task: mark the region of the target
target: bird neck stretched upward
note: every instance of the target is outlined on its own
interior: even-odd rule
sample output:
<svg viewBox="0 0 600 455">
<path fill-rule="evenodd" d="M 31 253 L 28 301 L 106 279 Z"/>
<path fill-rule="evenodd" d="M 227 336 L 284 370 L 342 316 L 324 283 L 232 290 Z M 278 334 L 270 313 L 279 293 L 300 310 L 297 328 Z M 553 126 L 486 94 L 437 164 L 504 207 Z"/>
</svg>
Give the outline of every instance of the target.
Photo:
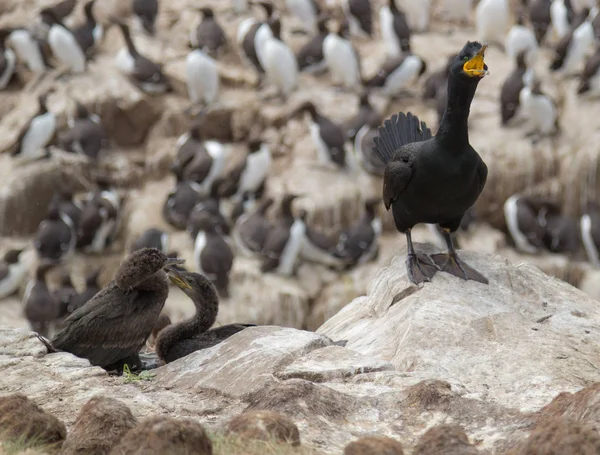
<svg viewBox="0 0 600 455">
<path fill-rule="evenodd" d="M 448 79 L 447 101 L 447 105 L 435 138 L 445 144 L 453 146 L 448 150 L 453 150 L 462 151 L 462 148 L 454 148 L 454 147 L 469 144 L 468 129 L 468 121 L 471 103 L 473 99 L 478 85 L 479 79 L 475 78 L 465 81 L 455 76 L 450 75 Z"/>
</svg>

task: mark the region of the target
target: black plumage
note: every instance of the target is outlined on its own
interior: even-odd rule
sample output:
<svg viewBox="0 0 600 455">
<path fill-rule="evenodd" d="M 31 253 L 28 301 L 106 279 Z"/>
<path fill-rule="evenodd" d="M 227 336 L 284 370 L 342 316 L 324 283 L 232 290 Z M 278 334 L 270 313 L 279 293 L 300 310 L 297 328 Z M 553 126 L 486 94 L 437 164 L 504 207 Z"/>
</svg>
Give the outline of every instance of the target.
<svg viewBox="0 0 600 455">
<path fill-rule="evenodd" d="M 346 231 L 340 234 L 336 247 L 336 256 L 344 259 L 350 267 L 352 266 L 376 259 L 379 252 L 378 239 L 381 233 L 381 221 L 377 215 L 377 206 L 382 202 L 380 198 L 365 200 L 364 207 L 364 215 Z"/>
<path fill-rule="evenodd" d="M 61 279 L 60 287 L 52 293 L 53 297 L 59 308 L 57 318 L 63 318 L 69 314 L 68 310 L 71 305 L 71 302 L 77 293 L 77 292 L 73 284 L 69 273 L 63 272 Z"/>
<path fill-rule="evenodd" d="M 562 68 L 569 53 L 573 39 L 575 30 L 586 20 L 590 12 L 590 8 L 583 8 L 575 17 L 567 34 L 560 39 L 555 48 L 555 55 L 550 65 L 549 69 L 552 71 L 556 71 Z"/>
<path fill-rule="evenodd" d="M 435 100 L 437 95 L 438 91 L 447 87 L 447 80 L 450 69 L 456 57 L 456 53 L 449 56 L 444 67 L 430 74 L 424 81 L 422 99 L 427 100 L 431 99 Z"/>
<path fill-rule="evenodd" d="M 194 207 L 189 215 L 186 229 L 194 240 L 199 230 L 199 224 L 203 224 L 203 217 L 207 214 L 211 215 L 216 224 L 216 229 L 220 234 L 228 236 L 230 233 L 230 227 L 227 220 L 221 211 L 220 196 L 219 191 L 220 193 L 221 180 L 217 178 L 211 187 L 211 190 L 208 196 L 202 198 Z"/>
<path fill-rule="evenodd" d="M 153 227 L 147 229 L 138 237 L 133 241 L 130 248 L 130 253 L 144 248 L 154 248 L 165 254 L 167 253 L 169 236 L 164 230 Z"/>
<path fill-rule="evenodd" d="M 551 18 L 550 11 L 552 0 L 531 0 L 529 7 L 529 16 L 538 45 L 542 43 L 547 33 L 548 28 L 551 23 Z"/>
<path fill-rule="evenodd" d="M 354 141 L 359 130 L 365 125 L 376 127 L 380 126 L 383 120 L 380 114 L 374 109 L 369 100 L 369 91 L 364 91 L 359 97 L 358 113 L 348 121 L 345 128 L 347 137 L 352 141 Z"/>
<path fill-rule="evenodd" d="M 72 221 L 69 217 L 62 214 L 56 204 L 52 204 L 45 218 L 39 225 L 34 238 L 34 246 L 39 258 L 48 260 L 59 261 L 73 251 L 76 240 L 76 231 Z"/>
<path fill-rule="evenodd" d="M 117 231 L 120 214 L 120 198 L 117 193 L 111 190 L 96 190 L 88 194 L 81 215 L 81 220 L 78 227 L 77 244 L 77 248 L 83 248 L 88 251 L 100 253 L 114 241 Z"/>
<path fill-rule="evenodd" d="M 201 21 L 193 32 L 190 38 L 190 43 L 192 47 L 200 49 L 212 56 L 215 56 L 224 50 L 227 44 L 227 40 L 225 32 L 218 22 L 211 7 L 203 7 L 199 10 L 203 16 Z"/>
<path fill-rule="evenodd" d="M 581 75 L 578 89 L 577 93 L 582 94 L 588 92 L 592 87 L 592 80 L 598 78 L 600 71 L 600 47 L 598 47 L 593 55 L 587 60 L 583 71 Z M 599 88 L 595 86 L 596 90 Z"/>
<path fill-rule="evenodd" d="M 255 324 L 230 324 L 209 330 L 216 320 L 219 308 L 219 299 L 215 288 L 211 281 L 201 274 L 189 273 L 182 273 L 180 277 L 171 279 L 194 303 L 196 310 L 195 314 L 190 318 L 175 324 L 168 325 L 158 333 L 155 349 L 158 357 L 163 363 L 169 363 L 197 351 L 211 347 L 223 341 L 238 332 Z"/>
<path fill-rule="evenodd" d="M 487 166 L 469 143 L 468 132 L 468 118 L 470 106 L 479 82 L 488 70 L 483 60 L 486 47 L 477 42 L 467 42 L 452 65 L 448 80 L 448 104 L 437 135 L 433 138 L 428 127 L 411 113 L 395 115 L 380 128 L 379 137 L 375 138 L 375 151 L 386 165 L 383 187 L 383 200 L 387 210 L 391 208 L 397 230 L 406 234 L 408 245 L 407 269 L 409 279 L 416 284 L 430 280 L 439 268 L 462 278 L 487 283 L 487 279 L 459 259 L 455 251 L 450 234 L 459 228 L 463 215 L 476 201 L 483 189 L 487 178 Z M 418 223 L 432 223 L 441 225 L 448 248 L 448 253 L 429 256 L 416 253 L 412 244 L 411 229 Z"/>
<path fill-rule="evenodd" d="M 269 22 L 274 17 L 275 8 L 269 1 L 261 1 L 256 4 L 262 7 L 266 13 L 266 17 L 264 21 L 252 24 L 248 29 L 242 40 L 241 45 L 242 50 L 245 56 L 258 73 L 260 79 L 266 73 L 258 58 L 255 42 L 255 38 L 258 30 L 262 25 Z"/>
<path fill-rule="evenodd" d="M 80 103 L 77 103 L 75 116 L 69 130 L 59 135 L 59 143 L 60 147 L 69 152 L 85 156 L 94 162 L 99 158 L 100 154 L 108 145 L 108 139 L 107 134 L 98 116 L 89 113 L 88 109 Z"/>
<path fill-rule="evenodd" d="M 25 149 L 26 146 L 24 140 L 27 134 L 31 130 L 35 130 L 34 126 L 35 120 L 46 116 L 49 112 L 47 106 L 47 99 L 51 91 L 44 92 L 38 96 L 38 109 L 35 115 L 21 131 L 11 154 L 13 156 L 18 156 L 16 155 L 31 157 L 39 150 Z M 55 143 L 56 135 L 56 127 L 53 135 L 46 143 L 41 145 L 44 149 L 44 155 L 41 157 L 49 157 L 50 155 L 47 147 Z"/>
<path fill-rule="evenodd" d="M 163 217 L 168 223 L 178 229 L 186 229 L 188 222 L 189 216 L 193 209 L 203 198 L 197 184 L 187 181 L 179 181 L 173 191 L 172 190 L 168 195 L 163 206 Z"/>
<path fill-rule="evenodd" d="M 562 213 L 560 206 L 553 204 L 546 204 L 538 214 L 539 223 L 544 228 L 544 234 L 542 240 L 547 250 L 554 253 L 558 253 L 570 255 L 574 255 L 579 252 L 581 244 L 581 238 L 579 225 L 577 221 L 574 217 Z"/>
<path fill-rule="evenodd" d="M 501 88 L 500 99 L 501 124 L 504 126 L 514 117 L 520 105 L 520 95 L 521 91 L 525 86 L 524 77 L 527 71 L 527 67 L 525 59 L 525 51 L 518 53 L 516 60 L 516 66 L 509 76 L 504 82 Z"/>
<path fill-rule="evenodd" d="M 91 58 L 97 39 L 100 38 L 99 34 L 101 29 L 97 27 L 98 25 L 94 16 L 93 7 L 96 0 L 89 0 L 84 6 L 85 21 L 81 24 L 73 28 L 73 34 L 79 45 L 87 58 Z"/>
<path fill-rule="evenodd" d="M 348 17 L 348 20 L 354 19 L 362 32 L 371 37 L 373 33 L 373 22 L 371 0 L 346 0 L 345 5 L 346 6 L 345 11 Z"/>
<path fill-rule="evenodd" d="M 397 7 L 395 0 L 389 0 L 388 6 L 392 16 L 392 28 L 399 47 L 400 51 L 404 52 L 410 49 L 411 31 L 406 18 L 406 13 Z"/>
<path fill-rule="evenodd" d="M 158 0 L 134 0 L 132 5 L 134 14 L 138 17 L 144 30 L 151 35 L 155 35 L 155 25 L 156 19 L 158 15 L 159 10 L 158 5 Z"/>
<path fill-rule="evenodd" d="M 180 143 L 178 151 L 171 168 L 171 170 L 178 179 L 191 181 L 202 183 L 209 173 L 214 161 L 212 157 L 208 152 L 204 144 L 200 128 L 198 124 L 194 124 L 185 137 L 180 138 Z"/>
<path fill-rule="evenodd" d="M 266 198 L 259 203 L 255 210 L 251 213 L 240 216 L 236 223 L 236 227 L 233 234 L 234 239 L 238 248 L 248 256 L 252 256 L 259 253 L 263 250 L 267 236 L 272 228 L 271 223 L 265 214 L 272 205 L 274 201 L 272 198 Z"/>
<path fill-rule="evenodd" d="M 175 259 L 170 259 L 156 249 L 143 249 L 130 254 L 122 263 L 112 282 L 81 307 L 73 312 L 64 322 L 65 327 L 55 335 L 50 344 L 53 350 L 69 352 L 79 357 L 88 359 L 92 365 L 100 366 L 108 370 L 121 370 L 126 362 L 132 370 L 142 368 L 138 353 L 150 335 L 164 305 L 168 294 L 167 272 L 170 276 L 179 274 L 169 266 L 183 261 Z"/>
<path fill-rule="evenodd" d="M 329 18 L 329 16 L 319 17 L 317 24 L 318 30 L 316 35 L 311 38 L 308 42 L 301 47 L 296 56 L 299 70 L 312 70 L 316 71 L 326 67 L 323 51 L 323 43 L 329 32 L 327 25 Z"/>
<path fill-rule="evenodd" d="M 43 336 L 47 336 L 50 326 L 60 314 L 60 306 L 48 288 L 46 281 L 46 273 L 57 264 L 51 261 L 44 260 L 36 267 L 35 277 L 29 282 L 24 295 L 24 314 L 28 321 L 32 330 Z"/>
</svg>

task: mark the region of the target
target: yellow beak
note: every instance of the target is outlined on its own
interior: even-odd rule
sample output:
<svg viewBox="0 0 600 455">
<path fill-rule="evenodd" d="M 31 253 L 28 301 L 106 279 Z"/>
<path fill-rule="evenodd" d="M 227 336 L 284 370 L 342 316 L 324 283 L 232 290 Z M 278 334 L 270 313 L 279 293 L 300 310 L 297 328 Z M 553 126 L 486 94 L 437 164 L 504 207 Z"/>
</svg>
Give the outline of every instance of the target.
<svg viewBox="0 0 600 455">
<path fill-rule="evenodd" d="M 181 289 L 186 289 L 191 291 L 192 287 L 185 279 L 180 273 L 180 272 L 174 269 L 170 269 L 167 271 L 167 275 L 170 281 Z"/>
<path fill-rule="evenodd" d="M 463 69 L 466 74 L 472 77 L 476 76 L 483 77 L 488 73 L 485 69 L 484 54 L 488 46 L 484 44 L 475 56 L 474 56 L 468 61 L 463 65 Z"/>
</svg>

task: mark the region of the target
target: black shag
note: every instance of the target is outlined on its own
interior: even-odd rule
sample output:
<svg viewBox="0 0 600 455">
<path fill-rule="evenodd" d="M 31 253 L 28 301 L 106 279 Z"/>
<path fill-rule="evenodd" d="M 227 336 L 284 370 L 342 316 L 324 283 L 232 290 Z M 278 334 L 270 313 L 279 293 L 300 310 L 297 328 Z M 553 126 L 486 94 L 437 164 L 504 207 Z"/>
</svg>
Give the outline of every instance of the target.
<svg viewBox="0 0 600 455">
<path fill-rule="evenodd" d="M 209 330 L 216 320 L 219 308 L 219 299 L 215 288 L 210 279 L 196 273 L 184 272 L 177 276 L 169 276 L 170 280 L 182 289 L 185 294 L 191 299 L 196 308 L 195 316 L 181 322 L 167 326 L 158 333 L 155 350 L 159 359 L 166 363 L 172 362 L 193 352 L 213 346 L 223 341 L 238 332 L 255 324 L 230 324 Z"/>
<path fill-rule="evenodd" d="M 463 215 L 476 201 L 483 189 L 487 178 L 487 167 L 478 154 L 469 143 L 468 130 L 468 119 L 470 106 L 479 82 L 488 71 L 483 59 L 486 46 L 476 42 L 467 42 L 451 67 L 448 80 L 448 104 L 437 135 L 433 138 L 429 128 L 411 113 L 395 115 L 379 129 L 379 137 L 375 138 L 375 151 L 386 165 L 383 187 L 383 200 L 387 210 L 391 208 L 397 229 L 406 234 L 408 246 L 407 268 L 409 279 L 416 284 L 428 281 L 434 276 L 438 268 L 461 278 L 487 283 L 488 279 L 459 259 L 452 242 L 451 233 L 459 228 Z M 414 251 L 411 235 L 412 228 L 418 223 L 436 223 L 443 229 L 449 252 L 442 254 L 436 254 L 431 257 Z"/>
</svg>

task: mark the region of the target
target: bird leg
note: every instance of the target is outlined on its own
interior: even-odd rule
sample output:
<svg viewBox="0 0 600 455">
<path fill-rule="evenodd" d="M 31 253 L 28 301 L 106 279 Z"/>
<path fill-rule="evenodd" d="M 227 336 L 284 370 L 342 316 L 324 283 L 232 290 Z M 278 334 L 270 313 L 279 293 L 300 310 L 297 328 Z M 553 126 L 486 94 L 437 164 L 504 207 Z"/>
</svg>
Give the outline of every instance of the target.
<svg viewBox="0 0 600 455">
<path fill-rule="evenodd" d="M 406 262 L 408 279 L 415 284 L 419 284 L 428 281 L 434 276 L 438 269 L 434 262 L 425 254 L 415 252 L 412 242 L 411 233 L 410 229 L 406 231 L 406 235 L 408 247 L 408 252 Z"/>
<path fill-rule="evenodd" d="M 488 284 L 488 279 L 467 264 L 459 258 L 455 250 L 450 232 L 450 230 L 446 228 L 442 228 L 441 230 L 448 248 L 448 253 L 441 253 L 432 255 L 431 257 L 440 270 L 446 272 L 463 279 L 476 281 L 484 284 Z"/>
</svg>

